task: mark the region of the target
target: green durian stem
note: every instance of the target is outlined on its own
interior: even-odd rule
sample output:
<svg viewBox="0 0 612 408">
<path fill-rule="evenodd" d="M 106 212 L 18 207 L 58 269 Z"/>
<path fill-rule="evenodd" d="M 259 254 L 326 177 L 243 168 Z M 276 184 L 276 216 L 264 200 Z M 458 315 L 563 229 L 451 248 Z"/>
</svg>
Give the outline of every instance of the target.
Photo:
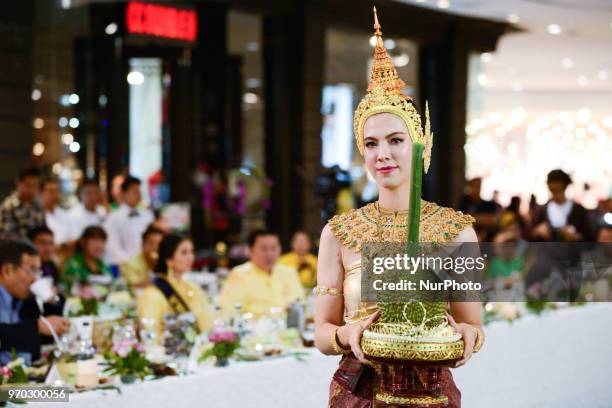
<svg viewBox="0 0 612 408">
<path fill-rule="evenodd" d="M 420 217 L 421 201 L 422 176 L 423 170 L 423 155 L 424 145 L 420 143 L 413 143 L 412 164 L 412 181 L 408 222 L 408 243 L 419 243 L 419 238 Z"/>
</svg>

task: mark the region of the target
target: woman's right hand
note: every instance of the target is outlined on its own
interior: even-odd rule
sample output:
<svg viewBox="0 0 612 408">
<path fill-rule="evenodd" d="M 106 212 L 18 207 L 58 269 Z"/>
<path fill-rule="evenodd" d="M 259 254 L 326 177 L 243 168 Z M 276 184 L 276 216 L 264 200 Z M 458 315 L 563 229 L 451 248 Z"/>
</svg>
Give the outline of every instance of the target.
<svg viewBox="0 0 612 408">
<path fill-rule="evenodd" d="M 366 360 L 360 345 L 360 344 L 363 333 L 368 327 L 378 319 L 381 312 L 377 311 L 365 320 L 360 321 L 346 325 L 340 327 L 337 332 L 338 340 L 340 344 L 339 345 L 344 348 L 350 346 L 352 352 L 359 361 L 363 363 L 370 363 Z"/>
</svg>

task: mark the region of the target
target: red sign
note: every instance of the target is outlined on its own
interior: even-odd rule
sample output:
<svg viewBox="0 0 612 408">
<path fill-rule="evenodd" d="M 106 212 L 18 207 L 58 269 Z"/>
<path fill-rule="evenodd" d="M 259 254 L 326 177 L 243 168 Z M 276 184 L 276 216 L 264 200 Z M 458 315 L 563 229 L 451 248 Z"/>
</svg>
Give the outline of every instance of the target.
<svg viewBox="0 0 612 408">
<path fill-rule="evenodd" d="M 197 36 L 197 14 L 195 10 L 138 2 L 128 2 L 126 12 L 126 22 L 127 32 L 131 34 L 138 34 L 183 41 L 194 42 Z"/>
</svg>

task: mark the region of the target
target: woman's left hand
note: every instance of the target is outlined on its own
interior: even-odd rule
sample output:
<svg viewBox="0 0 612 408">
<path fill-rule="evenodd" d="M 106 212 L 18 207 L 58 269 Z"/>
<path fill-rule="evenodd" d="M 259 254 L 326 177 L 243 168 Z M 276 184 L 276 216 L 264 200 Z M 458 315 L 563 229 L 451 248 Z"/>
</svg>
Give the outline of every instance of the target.
<svg viewBox="0 0 612 408">
<path fill-rule="evenodd" d="M 447 318 L 449 323 L 453 328 L 456 332 L 460 333 L 464 342 L 464 351 L 461 359 L 455 365 L 455 367 L 459 367 L 465 364 L 472 356 L 474 347 L 476 343 L 477 335 L 477 329 L 472 325 L 465 323 L 456 323 L 453 317 L 447 312 L 445 312 Z"/>
</svg>

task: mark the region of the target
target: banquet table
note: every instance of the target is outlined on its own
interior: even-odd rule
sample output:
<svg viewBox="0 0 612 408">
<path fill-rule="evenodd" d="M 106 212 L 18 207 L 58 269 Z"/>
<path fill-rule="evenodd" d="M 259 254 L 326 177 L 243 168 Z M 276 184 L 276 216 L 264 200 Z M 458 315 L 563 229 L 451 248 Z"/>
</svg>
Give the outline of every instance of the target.
<svg viewBox="0 0 612 408">
<path fill-rule="evenodd" d="M 592 407 L 612 407 L 612 304 L 592 304 L 523 317 L 512 323 L 495 321 L 486 327 L 486 345 L 466 366 L 452 370 L 456 382 L 462 393 L 462 406 L 467 408 Z M 162 379 L 123 386 L 120 394 L 115 391 L 96 391 L 70 395 L 69 407 L 174 407 L 326 407 L 330 379 L 339 359 L 323 355 L 312 349 L 303 361 L 289 357 L 257 362 L 237 362 L 221 368 L 205 367 L 190 375 Z M 60 404 L 46 402 L 41 406 L 49 408 Z"/>
</svg>

